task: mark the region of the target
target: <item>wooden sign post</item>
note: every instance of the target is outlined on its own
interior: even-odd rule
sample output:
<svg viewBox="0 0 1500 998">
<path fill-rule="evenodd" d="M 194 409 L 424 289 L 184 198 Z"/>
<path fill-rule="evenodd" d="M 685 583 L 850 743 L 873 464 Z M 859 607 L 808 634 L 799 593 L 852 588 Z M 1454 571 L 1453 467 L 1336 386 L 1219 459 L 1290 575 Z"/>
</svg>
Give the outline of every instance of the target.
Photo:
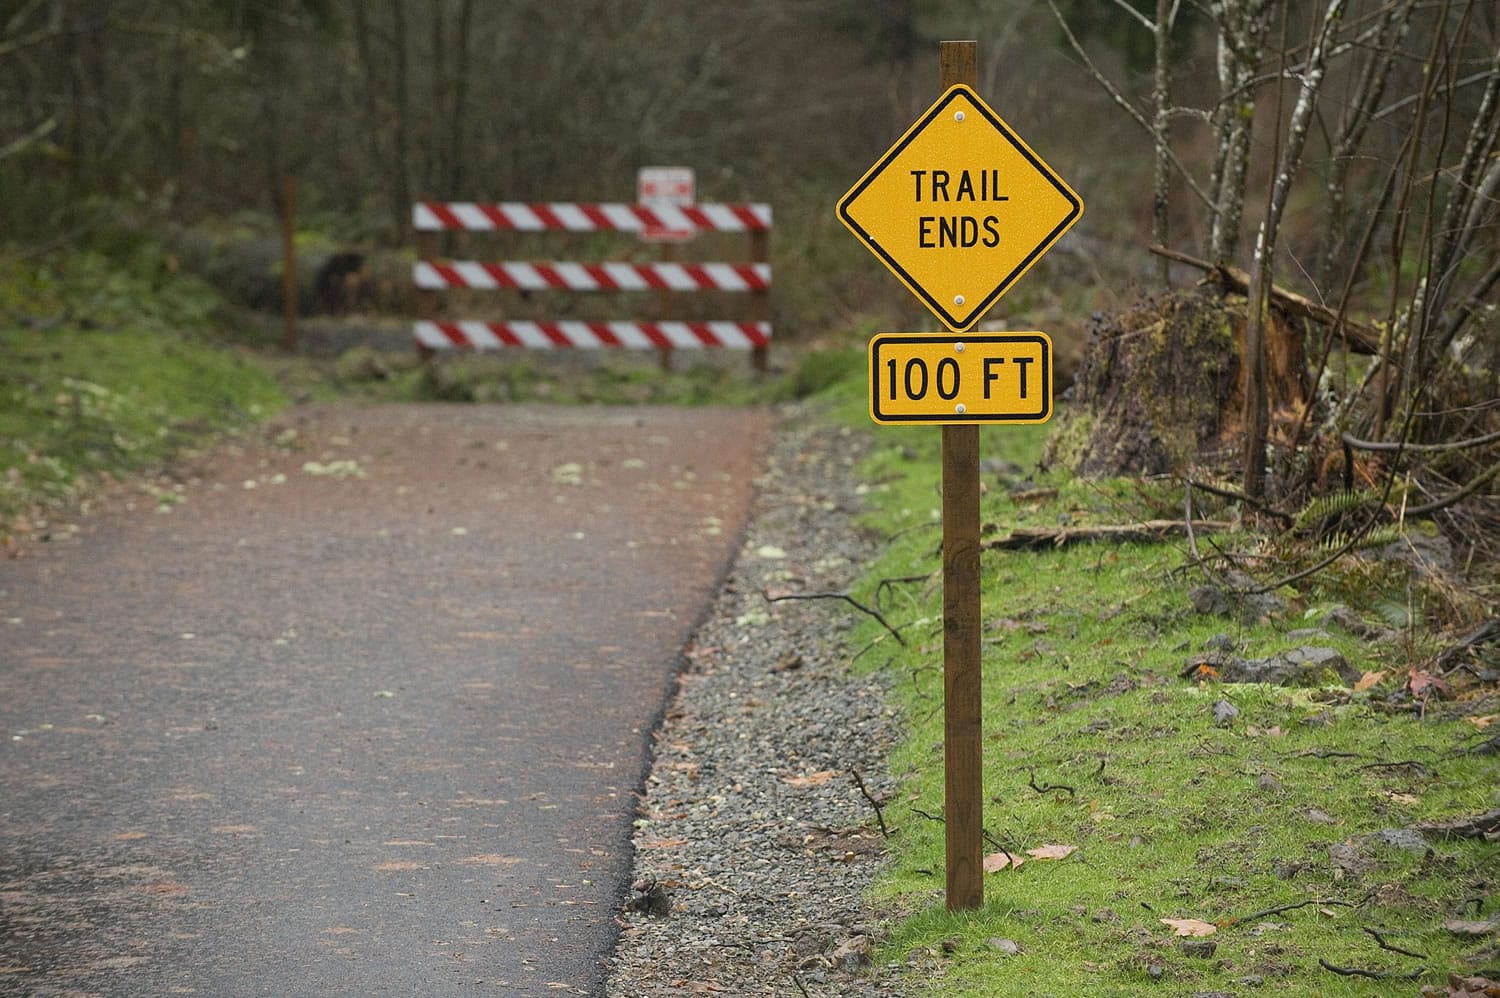
<svg viewBox="0 0 1500 998">
<path fill-rule="evenodd" d="M 946 905 L 949 911 L 977 909 L 983 904 L 982 674 L 981 670 L 979 425 L 1046 421 L 1052 409 L 1051 342 L 1044 332 L 966 334 L 990 307 L 1082 215 L 1082 200 L 977 96 L 977 42 L 942 41 L 939 54 L 941 97 L 838 203 L 839 218 L 948 327 L 949 333 L 882 333 L 870 340 L 870 414 L 877 423 L 937 423 L 942 425 Z"/>
<path fill-rule="evenodd" d="M 979 426 L 971 424 L 942 426 L 942 476 L 945 738 L 945 806 L 946 904 L 949 911 L 979 908 L 983 902 L 982 833 L 982 727 L 980 607 Z M 940 48 L 940 88 L 944 92 L 955 85 L 977 86 L 977 41 L 942 42 Z"/>
</svg>

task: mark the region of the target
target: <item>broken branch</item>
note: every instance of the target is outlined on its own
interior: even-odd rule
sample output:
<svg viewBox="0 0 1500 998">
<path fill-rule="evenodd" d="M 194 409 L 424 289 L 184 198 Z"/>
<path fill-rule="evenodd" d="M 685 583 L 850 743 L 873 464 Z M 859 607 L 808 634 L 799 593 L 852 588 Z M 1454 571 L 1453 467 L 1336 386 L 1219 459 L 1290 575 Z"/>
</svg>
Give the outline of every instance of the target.
<svg viewBox="0 0 1500 998">
<path fill-rule="evenodd" d="M 906 643 L 896 629 L 891 626 L 880 611 L 867 606 L 855 599 L 850 594 L 839 592 L 807 593 L 796 593 L 773 596 L 763 589 L 762 594 L 768 603 L 789 600 L 835 599 L 846 602 L 858 610 L 874 618 L 904 647 Z"/>
<path fill-rule="evenodd" d="M 1388 943 L 1380 932 L 1372 928 L 1363 927 L 1363 931 L 1375 939 L 1381 949 L 1418 959 L 1430 959 L 1427 955 L 1418 953 L 1398 947 Z"/>
<path fill-rule="evenodd" d="M 873 809 L 883 838 L 889 838 L 890 834 L 883 817 L 883 809 L 880 803 L 869 792 L 858 770 L 852 767 L 848 770 L 860 792 Z"/>
<path fill-rule="evenodd" d="M 1065 791 L 1070 798 L 1076 797 L 1076 793 L 1075 788 L 1065 785 L 1044 784 L 1040 785 L 1036 783 L 1034 771 L 1029 771 L 1029 777 L 1028 786 L 1039 794 L 1044 794 L 1056 790 Z"/>
</svg>

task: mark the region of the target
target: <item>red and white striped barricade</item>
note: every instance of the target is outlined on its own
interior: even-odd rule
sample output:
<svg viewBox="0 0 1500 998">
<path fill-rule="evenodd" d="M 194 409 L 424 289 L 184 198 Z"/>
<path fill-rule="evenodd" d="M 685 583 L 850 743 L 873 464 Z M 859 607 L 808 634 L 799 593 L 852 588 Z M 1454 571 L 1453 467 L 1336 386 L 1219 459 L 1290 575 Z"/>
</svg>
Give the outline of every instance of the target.
<svg viewBox="0 0 1500 998">
<path fill-rule="evenodd" d="M 639 232 L 656 229 L 737 232 L 765 231 L 771 228 L 771 207 L 763 204 L 702 204 L 674 207 L 619 203 L 588 204 L 574 203 L 530 203 L 418 202 L 413 208 L 413 226 L 418 232 L 450 230 L 475 231 L 515 230 L 520 231 L 562 230 L 583 232 L 602 231 Z"/>
<path fill-rule="evenodd" d="M 429 350 L 463 348 L 480 350 L 513 347 L 536 349 L 570 349 L 615 348 L 640 349 L 763 348 L 769 344 L 771 324 L 763 322 L 616 321 L 604 322 L 573 320 L 550 322 L 524 321 L 447 321 L 425 320 L 416 322 L 415 335 L 420 346 Z"/>
<path fill-rule="evenodd" d="M 458 349 L 484 350 L 512 347 L 539 349 L 579 348 L 672 349 L 725 348 L 751 349 L 756 368 L 763 369 L 771 332 L 767 298 L 772 276 L 766 253 L 772 210 L 765 204 L 698 204 L 682 206 L 634 204 L 419 202 L 413 206 L 413 225 L 418 234 L 420 259 L 413 266 L 413 281 L 420 294 L 422 314 L 413 331 L 422 352 Z M 565 230 L 579 232 L 614 231 L 624 232 L 697 231 L 740 232 L 750 235 L 751 263 L 658 262 L 654 263 L 494 262 L 437 260 L 434 232 L 454 230 L 472 232 Z M 581 322 L 521 322 L 437 321 L 435 293 L 455 289 L 486 290 L 653 291 L 659 293 L 705 291 L 748 292 L 755 303 L 750 321 L 695 322 L 663 321 Z"/>
</svg>

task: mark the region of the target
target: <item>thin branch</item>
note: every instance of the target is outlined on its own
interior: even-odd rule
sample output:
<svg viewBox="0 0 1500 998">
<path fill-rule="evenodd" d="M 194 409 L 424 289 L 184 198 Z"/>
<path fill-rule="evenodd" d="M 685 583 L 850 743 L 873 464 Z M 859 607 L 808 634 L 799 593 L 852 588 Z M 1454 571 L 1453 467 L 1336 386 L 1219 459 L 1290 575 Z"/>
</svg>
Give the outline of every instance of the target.
<svg viewBox="0 0 1500 998">
<path fill-rule="evenodd" d="M 1327 906 L 1332 905 L 1354 908 L 1365 902 L 1351 902 L 1335 899 L 1325 899 L 1315 898 L 1276 906 L 1233 919 L 1232 924 L 1239 924 L 1258 920 L 1273 915 L 1313 905 Z"/>
<path fill-rule="evenodd" d="M 875 811 L 876 818 L 883 838 L 890 838 L 890 833 L 884 820 L 882 806 L 868 790 L 858 770 L 852 767 L 848 771 L 860 792 Z"/>
<path fill-rule="evenodd" d="M 924 574 L 883 578 L 878 583 L 874 593 L 874 600 L 878 608 L 881 604 L 881 594 L 888 588 L 893 588 L 898 584 L 923 582 L 932 578 L 932 573 Z"/>
<path fill-rule="evenodd" d="M 1239 491 L 1193 480 L 1188 480 L 1187 484 L 1192 487 L 1225 498 L 1245 503 L 1253 508 L 1258 512 L 1277 518 L 1289 526 L 1295 522 L 1295 517 L 1272 507 L 1260 500 L 1255 499 Z"/>
<path fill-rule="evenodd" d="M 1036 782 L 1034 771 L 1029 771 L 1029 775 L 1028 786 L 1040 795 L 1044 795 L 1049 792 L 1054 791 L 1065 791 L 1070 799 L 1077 796 L 1075 788 L 1065 785 L 1058 785 L 1045 783 L 1039 786 Z"/>
<path fill-rule="evenodd" d="M 1380 932 L 1372 928 L 1362 926 L 1362 931 L 1373 937 L 1381 949 L 1418 959 L 1429 959 L 1428 955 L 1411 951 L 1389 944 Z"/>
<path fill-rule="evenodd" d="M 882 625 L 901 645 L 905 647 L 905 641 L 879 610 L 869 607 L 855 599 L 847 593 L 835 592 L 783 594 L 774 597 L 762 589 L 762 595 L 768 603 L 789 600 L 837 599 L 846 602 L 858 610 L 872 617 Z"/>
<path fill-rule="evenodd" d="M 1102 73 L 1089 57 L 1067 23 L 1054 0 L 1047 0 L 1048 4 L 1074 51 L 1097 82 L 1106 92 L 1113 102 L 1123 110 L 1154 139 L 1154 132 L 1151 124 Z M 1169 148 L 1166 152 L 1172 163 L 1192 192 L 1211 210 L 1214 206 L 1213 200 L 1201 187 L 1187 168 Z"/>
<path fill-rule="evenodd" d="M 1340 437 L 1344 443 L 1356 449 L 1372 451 L 1397 452 L 1405 451 L 1418 452 L 1449 451 L 1481 446 L 1500 441 L 1500 431 L 1464 440 L 1431 444 L 1420 444 L 1391 441 L 1386 442 L 1361 440 L 1346 432 Z"/>
<path fill-rule="evenodd" d="M 1156 26 L 1151 20 L 1124 0 L 1112 0 L 1116 5 L 1134 18 L 1137 22 L 1150 31 L 1154 31 Z"/>
<path fill-rule="evenodd" d="M 1432 773 L 1425 764 L 1415 760 L 1404 760 L 1392 762 L 1378 762 L 1357 766 L 1355 770 L 1372 770 L 1410 768 L 1424 777 L 1430 777 Z"/>
<path fill-rule="evenodd" d="M 59 124 L 57 117 L 53 116 L 44 121 L 27 133 L 0 147 L 0 161 L 25 151 L 56 130 Z"/>
<path fill-rule="evenodd" d="M 1378 121 L 1415 102 L 1421 98 L 1422 94 L 1413 94 L 1395 101 L 1372 115 L 1371 121 Z M 1470 85 L 1488 80 L 1491 75 L 1490 71 L 1484 70 L 1455 81 L 1449 88 L 1449 94 Z"/>
<path fill-rule="evenodd" d="M 1426 970 L 1425 965 L 1407 974 L 1400 974 L 1392 972 L 1373 971 L 1362 968 L 1352 967 L 1342 967 L 1330 963 L 1323 958 L 1319 958 L 1318 962 L 1323 968 L 1341 976 L 1352 977 L 1359 977 L 1374 980 L 1417 980 Z"/>
<path fill-rule="evenodd" d="M 1471 495 L 1500 472 L 1500 463 L 1497 463 L 1471 480 L 1467 485 L 1446 497 L 1419 506 L 1411 507 L 1405 510 L 1405 515 L 1409 517 L 1418 517 L 1427 516 L 1456 504 Z"/>
</svg>

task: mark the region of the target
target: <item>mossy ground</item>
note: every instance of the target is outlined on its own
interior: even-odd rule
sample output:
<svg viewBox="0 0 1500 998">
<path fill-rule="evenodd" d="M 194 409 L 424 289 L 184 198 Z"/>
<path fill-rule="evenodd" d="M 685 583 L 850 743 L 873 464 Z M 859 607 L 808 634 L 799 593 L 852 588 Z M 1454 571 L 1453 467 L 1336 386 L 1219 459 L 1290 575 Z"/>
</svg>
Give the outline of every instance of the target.
<svg viewBox="0 0 1500 998">
<path fill-rule="evenodd" d="M 1375 645 L 1334 628 L 1313 637 L 1288 632 L 1312 626 L 1351 592 L 1341 575 L 1279 591 L 1286 607 L 1270 621 L 1249 624 L 1194 612 L 1186 594 L 1203 579 L 1188 567 L 1186 543 L 1094 544 L 1041 552 L 986 552 L 982 558 L 985 851 L 1020 853 L 1025 864 L 986 875 L 984 908 L 959 915 L 943 911 L 943 742 L 938 429 L 872 428 L 874 448 L 861 470 L 872 502 L 865 527 L 890 540 L 855 594 L 880 606 L 907 641 L 903 648 L 873 619 L 856 634 L 854 667 L 885 670 L 909 727 L 890 765 L 899 787 L 885 806 L 893 862 L 876 887 L 875 905 L 893 918 L 878 960 L 911 977 L 913 992 L 951 995 L 1198 994 L 1413 995 L 1419 981 L 1339 976 L 1319 963 L 1404 976 L 1425 967 L 1421 983 L 1500 964 L 1493 938 L 1465 938 L 1443 929 L 1444 920 L 1493 914 L 1498 845 L 1474 841 L 1423 842 L 1400 830 L 1484 811 L 1497 805 L 1497 758 L 1468 752 L 1485 733 L 1471 718 L 1496 712 L 1494 690 L 1416 711 L 1397 689 L 1433 646 L 1419 628 Z M 1019 473 L 987 473 L 981 520 L 998 528 L 1128 522 L 1154 515 L 1173 498 L 1127 480 L 1088 482 L 1037 477 L 1026 501 L 1009 498 Z M 1245 656 L 1263 656 L 1308 643 L 1334 647 L 1363 673 L 1387 671 L 1387 678 L 1357 693 L 1343 686 L 1295 689 L 1182 678 L 1183 666 L 1219 634 Z M 1000 427 L 982 433 L 983 456 L 1033 468 L 1046 429 Z M 1208 945 L 1185 949 L 1163 918 L 1196 918 L 1216 927 Z M 1061 861 L 1025 858 L 1025 850 L 1051 844 L 1075 846 Z M 845 420 L 857 421 L 859 384 L 844 388 L 837 409 Z M 1367 613 L 1378 599 L 1405 601 L 1403 593 L 1365 591 Z M 1369 931 L 1421 958 L 1383 950 Z"/>
<path fill-rule="evenodd" d="M 90 255 L 38 264 L 0 258 L 0 508 L 0 533 L 25 526 L 70 502 L 106 478 L 162 466 L 185 447 L 273 414 L 287 401 L 271 376 L 247 354 L 210 341 L 217 333 L 217 296 L 198 282 L 171 275 L 160 256 L 144 250 L 121 262 Z"/>
</svg>

